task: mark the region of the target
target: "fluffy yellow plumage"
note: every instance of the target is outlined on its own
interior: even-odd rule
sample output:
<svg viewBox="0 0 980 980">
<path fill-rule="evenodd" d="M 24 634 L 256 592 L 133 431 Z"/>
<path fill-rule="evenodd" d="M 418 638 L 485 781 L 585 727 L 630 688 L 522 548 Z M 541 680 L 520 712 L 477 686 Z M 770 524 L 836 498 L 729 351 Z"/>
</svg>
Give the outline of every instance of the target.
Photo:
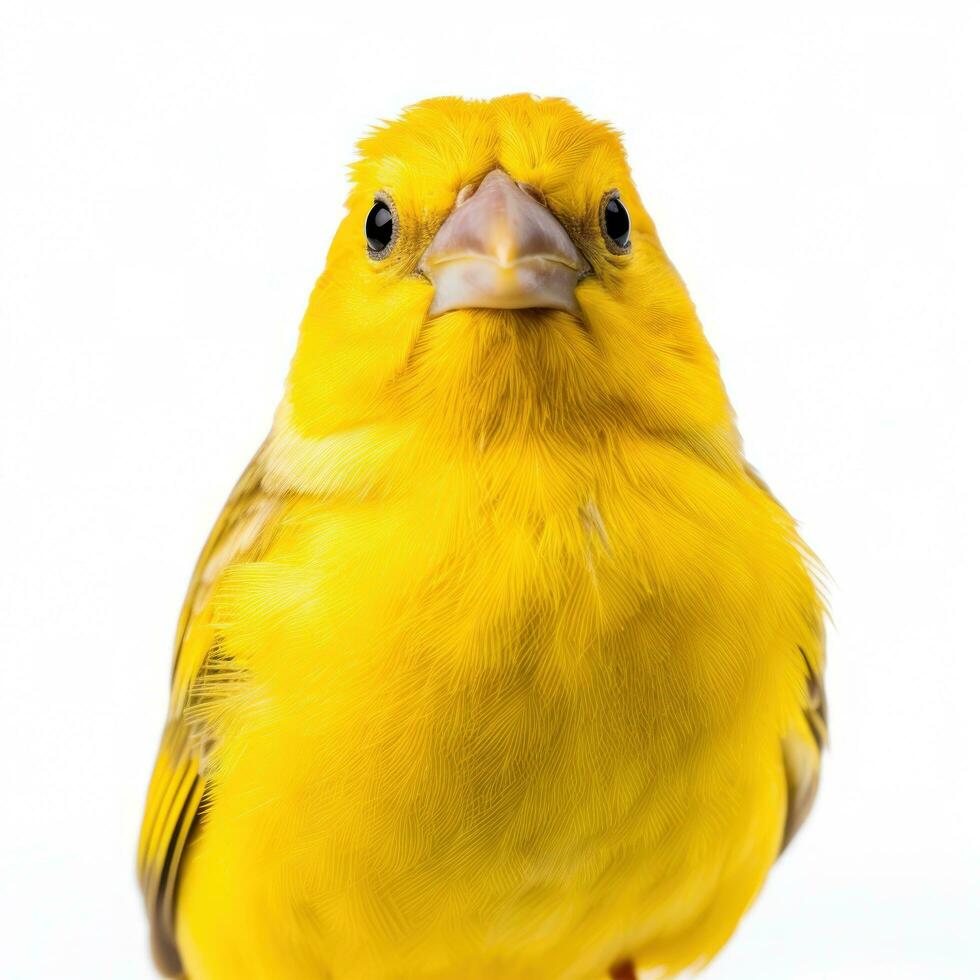
<svg viewBox="0 0 980 980">
<path fill-rule="evenodd" d="M 516 96 L 485 102 L 440 99 L 419 105 L 363 142 L 348 206 L 305 316 L 285 395 L 269 437 L 234 491 L 199 562 L 179 627 L 170 714 L 151 784 L 140 845 L 140 868 L 160 969 L 197 980 L 256 977 L 434 980 L 630 976 L 632 964 L 675 972 L 705 963 L 724 944 L 813 799 L 824 732 L 822 610 L 793 522 L 746 464 L 717 367 L 688 296 L 636 194 L 617 135 L 562 101 Z M 439 230 L 476 189 L 486 214 L 495 194 L 568 239 L 584 263 L 567 308 L 456 308 L 430 317 L 436 280 L 417 271 Z M 364 220 L 377 200 L 394 215 L 390 255 L 365 249 Z M 632 217 L 631 243 L 619 250 L 603 230 L 602 208 L 613 190 Z M 534 282 L 556 265 L 537 253 Z M 453 251 L 444 267 L 473 256 Z"/>
</svg>

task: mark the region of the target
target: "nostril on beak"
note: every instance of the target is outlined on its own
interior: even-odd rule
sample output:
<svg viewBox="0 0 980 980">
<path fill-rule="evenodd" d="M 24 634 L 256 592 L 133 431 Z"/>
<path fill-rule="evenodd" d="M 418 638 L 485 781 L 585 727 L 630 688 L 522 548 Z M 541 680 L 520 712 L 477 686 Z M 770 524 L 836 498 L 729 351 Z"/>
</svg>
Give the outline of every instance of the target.
<svg viewBox="0 0 980 980">
<path fill-rule="evenodd" d="M 528 183 L 520 181 L 515 182 L 519 188 L 543 206 L 547 206 L 545 197 L 540 189 Z"/>
<path fill-rule="evenodd" d="M 478 186 L 476 182 L 472 182 L 460 188 L 455 200 L 454 207 L 459 207 L 475 193 Z"/>
</svg>

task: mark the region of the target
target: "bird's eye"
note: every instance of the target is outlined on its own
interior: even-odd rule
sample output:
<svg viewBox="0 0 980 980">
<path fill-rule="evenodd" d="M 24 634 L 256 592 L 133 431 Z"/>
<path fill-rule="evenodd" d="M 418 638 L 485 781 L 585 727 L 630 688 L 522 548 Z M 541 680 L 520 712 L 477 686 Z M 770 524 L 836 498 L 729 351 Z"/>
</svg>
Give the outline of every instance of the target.
<svg viewBox="0 0 980 980">
<path fill-rule="evenodd" d="M 375 201 L 367 216 L 365 224 L 365 232 L 368 254 L 373 259 L 382 259 L 390 253 L 396 237 L 397 225 L 394 206 L 391 201 L 386 198 L 379 197 Z"/>
<path fill-rule="evenodd" d="M 600 211 L 600 224 L 608 247 L 614 254 L 624 254 L 630 250 L 630 218 L 627 210 L 616 191 L 611 191 L 604 197 Z"/>
</svg>

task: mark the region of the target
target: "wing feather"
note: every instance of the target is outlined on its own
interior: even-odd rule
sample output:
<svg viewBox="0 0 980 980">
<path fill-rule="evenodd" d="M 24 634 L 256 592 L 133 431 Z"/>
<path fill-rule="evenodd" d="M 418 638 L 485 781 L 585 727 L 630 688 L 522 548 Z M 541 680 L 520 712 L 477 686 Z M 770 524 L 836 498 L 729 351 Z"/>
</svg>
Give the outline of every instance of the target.
<svg viewBox="0 0 980 980">
<path fill-rule="evenodd" d="M 810 813 L 816 796 L 820 777 L 822 753 L 828 742 L 827 706 L 822 674 L 814 664 L 823 662 L 822 638 L 818 657 L 810 654 L 801 646 L 798 651 L 805 663 L 806 677 L 805 699 L 801 707 L 801 723 L 784 737 L 782 747 L 787 786 L 787 807 L 781 851 L 786 849 Z"/>
<path fill-rule="evenodd" d="M 825 635 L 823 627 L 823 607 L 815 595 L 813 607 L 805 618 L 809 621 L 813 636 L 806 645 L 799 645 L 797 652 L 803 659 L 806 681 L 798 722 L 783 738 L 782 751 L 787 790 L 787 807 L 780 854 L 787 848 L 811 811 L 819 785 L 822 754 L 828 743 L 828 716 L 823 674 L 825 658 Z M 746 475 L 779 509 L 787 520 L 791 519 L 760 474 L 746 462 L 745 467 Z"/>
<path fill-rule="evenodd" d="M 182 965 L 176 943 L 175 913 L 182 859 L 199 823 L 208 793 L 208 757 L 213 737 L 194 716 L 195 692 L 205 688 L 211 675 L 229 669 L 216 645 L 216 636 L 208 621 L 208 604 L 215 582 L 229 562 L 258 557 L 267 547 L 284 499 L 263 489 L 264 445 L 240 478 L 213 529 L 195 567 L 178 625 L 173 663 L 170 707 L 148 792 L 138 848 L 138 874 L 150 924 L 151 946 L 158 969 L 166 976 L 180 976 Z"/>
</svg>

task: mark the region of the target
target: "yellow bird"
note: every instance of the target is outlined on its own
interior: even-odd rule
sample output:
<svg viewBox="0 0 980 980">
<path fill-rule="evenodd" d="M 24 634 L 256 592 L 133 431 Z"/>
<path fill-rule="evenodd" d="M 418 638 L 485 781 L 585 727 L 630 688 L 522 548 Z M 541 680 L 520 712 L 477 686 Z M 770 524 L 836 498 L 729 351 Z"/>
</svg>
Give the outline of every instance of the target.
<svg viewBox="0 0 980 980">
<path fill-rule="evenodd" d="M 824 614 L 808 554 L 790 518 L 745 460 L 726 393 L 691 301 L 635 189 L 617 133 L 561 100 L 517 96 L 481 101 L 444 98 L 418 104 L 362 142 L 346 211 L 308 305 L 285 392 L 269 436 L 238 482 L 199 559 L 178 628 L 169 714 L 148 794 L 138 868 L 160 971 L 193 979 L 395 980 L 627 978 L 648 967 L 665 976 L 706 964 L 724 944 L 813 802 L 826 730 L 822 687 Z"/>
</svg>

